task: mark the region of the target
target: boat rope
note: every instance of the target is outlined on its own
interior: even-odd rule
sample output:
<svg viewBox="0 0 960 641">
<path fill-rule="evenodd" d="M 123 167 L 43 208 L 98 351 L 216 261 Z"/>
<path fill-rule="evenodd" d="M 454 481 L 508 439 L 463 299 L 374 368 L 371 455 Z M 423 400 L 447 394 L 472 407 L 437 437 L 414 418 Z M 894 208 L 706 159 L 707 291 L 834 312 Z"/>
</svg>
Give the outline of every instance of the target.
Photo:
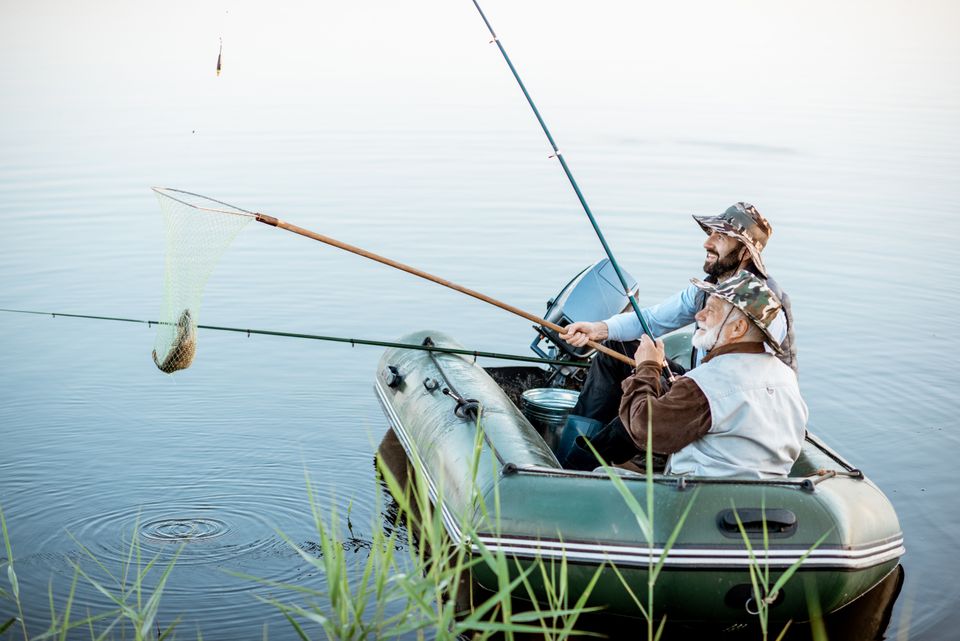
<svg viewBox="0 0 960 641">
<path fill-rule="evenodd" d="M 810 481 L 815 485 L 831 478 L 841 476 L 860 480 L 864 478 L 862 471 L 855 469 L 851 471 L 845 470 L 840 471 L 832 469 L 825 469 L 821 468 L 808 475 Z"/>
<path fill-rule="evenodd" d="M 816 446 L 825 454 L 843 468 L 842 472 L 833 471 L 837 474 L 847 476 L 856 479 L 864 479 L 865 475 L 860 469 L 853 466 L 845 460 L 837 453 L 830 448 L 824 443 L 807 432 L 805 436 L 805 440 L 812 443 Z M 816 475 L 823 476 L 824 470 L 817 470 Z"/>
<path fill-rule="evenodd" d="M 455 400 L 456 404 L 454 412 L 457 417 L 465 420 L 470 418 L 480 431 L 485 441 L 501 466 L 505 467 L 509 466 L 502 457 L 492 442 L 480 423 L 479 418 L 482 414 L 482 405 L 479 400 L 464 398 L 456 389 L 450 380 L 435 353 L 431 350 L 428 355 L 446 385 L 441 392 Z M 423 342 L 423 346 L 436 346 L 429 335 Z"/>
<path fill-rule="evenodd" d="M 550 157 L 555 157 L 560 164 L 606 254 L 639 321 L 644 334 L 654 338 L 642 314 L 637 301 L 630 288 L 623 273 L 566 161 L 563 156 L 531 96 L 487 17 L 481 8 L 477 0 L 472 0 L 492 38 L 491 42 L 496 44 L 505 61 L 533 112 L 554 152 Z M 672 383 L 676 377 L 665 362 L 663 369 L 665 377 Z"/>
<path fill-rule="evenodd" d="M 815 491 L 817 485 L 829 479 L 840 477 L 862 480 L 866 478 L 860 469 L 853 468 L 842 470 L 825 469 L 821 468 L 803 478 L 743 479 L 708 478 L 689 478 L 665 475 L 653 476 L 653 482 L 659 484 L 674 485 L 678 491 L 684 491 L 694 485 L 733 485 L 744 484 L 762 486 L 795 487 L 810 492 Z M 528 466 L 515 466 L 512 471 L 523 474 L 549 476 L 596 476 L 595 472 Z M 623 480 L 645 480 L 644 476 L 640 474 L 623 476 Z M 821 443 L 808 439 L 820 448 Z M 829 454 L 825 447 L 822 452 Z M 838 462 L 843 463 L 842 458 Z"/>
<path fill-rule="evenodd" d="M 217 331 L 222 331 L 246 334 L 248 337 L 254 334 L 344 343 L 349 343 L 353 346 L 358 345 L 386 347 L 455 354 L 478 357 L 534 363 L 570 366 L 584 368 L 591 366 L 589 362 L 552 359 L 545 359 L 537 357 L 446 347 L 423 345 L 366 339 L 330 336 L 266 330 L 208 325 L 199 324 L 196 328 Z M 153 320 L 145 320 L 115 317 L 41 311 L 0 308 L 0 312 L 48 316 L 53 318 L 62 317 L 100 320 L 144 324 L 150 327 L 169 323 Z"/>
<path fill-rule="evenodd" d="M 795 478 L 747 479 L 713 478 L 700 477 L 696 478 L 687 478 L 660 474 L 652 478 L 653 483 L 673 486 L 679 491 L 684 491 L 695 485 L 741 485 L 783 487 L 792 487 L 811 492 L 815 491 L 817 483 L 827 479 L 819 477 L 815 480 L 811 478 Z M 525 475 L 550 476 L 568 477 L 572 476 L 594 478 L 607 476 L 591 471 L 581 471 L 528 465 L 514 467 L 513 472 Z M 623 481 L 646 481 L 645 475 L 639 474 L 621 475 Z M 861 478 L 856 475 L 852 478 Z"/>
</svg>

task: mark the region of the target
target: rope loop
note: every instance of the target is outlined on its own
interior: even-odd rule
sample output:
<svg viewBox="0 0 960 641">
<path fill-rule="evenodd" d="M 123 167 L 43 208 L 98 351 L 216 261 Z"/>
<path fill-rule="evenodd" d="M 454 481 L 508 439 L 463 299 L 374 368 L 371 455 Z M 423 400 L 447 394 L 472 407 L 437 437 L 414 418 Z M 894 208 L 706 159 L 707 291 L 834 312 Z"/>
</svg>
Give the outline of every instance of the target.
<svg viewBox="0 0 960 641">
<path fill-rule="evenodd" d="M 457 417 L 462 419 L 475 418 L 480 407 L 481 406 L 479 401 L 475 399 L 465 399 L 459 398 L 457 402 L 454 412 Z"/>
</svg>

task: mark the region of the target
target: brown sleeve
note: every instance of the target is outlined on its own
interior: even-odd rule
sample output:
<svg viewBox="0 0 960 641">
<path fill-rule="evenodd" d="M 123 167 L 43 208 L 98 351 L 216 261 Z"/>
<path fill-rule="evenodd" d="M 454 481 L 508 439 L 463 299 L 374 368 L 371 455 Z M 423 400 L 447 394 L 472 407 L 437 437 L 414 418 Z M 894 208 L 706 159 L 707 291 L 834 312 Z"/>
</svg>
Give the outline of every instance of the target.
<svg viewBox="0 0 960 641">
<path fill-rule="evenodd" d="M 652 361 L 644 361 L 638 365 L 636 371 L 622 382 L 623 395 L 620 406 L 619 416 L 635 444 L 645 450 L 647 441 L 648 416 L 652 416 L 652 437 L 653 451 L 663 454 L 673 453 L 706 434 L 711 426 L 711 415 L 707 398 L 693 380 L 680 376 L 665 395 L 661 392 L 660 366 Z"/>
</svg>

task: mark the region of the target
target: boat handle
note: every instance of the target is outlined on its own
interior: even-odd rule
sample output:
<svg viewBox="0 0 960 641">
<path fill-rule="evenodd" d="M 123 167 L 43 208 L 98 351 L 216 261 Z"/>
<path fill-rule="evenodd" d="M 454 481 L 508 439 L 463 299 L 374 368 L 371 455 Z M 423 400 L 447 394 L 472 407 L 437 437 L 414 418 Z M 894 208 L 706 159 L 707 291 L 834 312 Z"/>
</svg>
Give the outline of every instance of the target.
<svg viewBox="0 0 960 641">
<path fill-rule="evenodd" d="M 762 534 L 765 522 L 768 535 L 775 537 L 787 537 L 795 533 L 797 529 L 797 517 L 792 511 L 781 508 L 737 508 L 736 512 L 732 509 L 723 510 L 718 514 L 717 521 L 718 527 L 725 536 L 732 537 L 741 537 L 741 528 L 737 520 L 738 515 L 744 532 L 748 534 Z"/>
</svg>

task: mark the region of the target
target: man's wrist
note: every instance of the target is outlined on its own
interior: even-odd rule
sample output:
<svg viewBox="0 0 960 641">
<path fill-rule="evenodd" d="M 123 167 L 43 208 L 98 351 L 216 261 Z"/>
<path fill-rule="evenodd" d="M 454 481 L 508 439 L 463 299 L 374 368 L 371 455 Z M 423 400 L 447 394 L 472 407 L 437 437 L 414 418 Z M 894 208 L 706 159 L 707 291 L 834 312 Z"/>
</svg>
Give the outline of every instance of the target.
<svg viewBox="0 0 960 641">
<path fill-rule="evenodd" d="M 646 373 L 652 370 L 654 372 L 659 373 L 662 365 L 655 360 L 648 359 L 638 361 L 635 370 L 638 373 Z"/>
<path fill-rule="evenodd" d="M 597 340 L 606 340 L 609 336 L 609 328 L 605 321 L 598 321 L 597 335 Z"/>
</svg>

